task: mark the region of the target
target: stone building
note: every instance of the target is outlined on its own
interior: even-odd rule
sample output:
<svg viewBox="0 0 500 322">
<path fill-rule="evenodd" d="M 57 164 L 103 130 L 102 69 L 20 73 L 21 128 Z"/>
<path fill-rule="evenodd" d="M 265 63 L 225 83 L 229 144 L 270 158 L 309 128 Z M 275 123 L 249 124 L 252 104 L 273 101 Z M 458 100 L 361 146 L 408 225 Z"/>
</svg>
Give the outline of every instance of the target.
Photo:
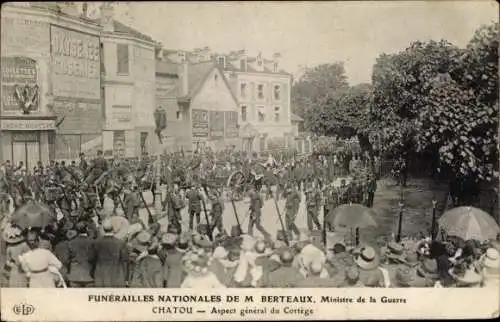
<svg viewBox="0 0 500 322">
<path fill-rule="evenodd" d="M 98 136 L 102 129 L 102 118 L 100 82 L 99 25 L 77 14 L 76 6 L 71 3 L 64 5 L 48 2 L 40 3 L 34 2 L 16 3 L 2 4 L 1 27 L 1 66 L 2 72 L 1 87 L 2 102 L 0 112 L 0 161 L 10 160 L 17 165 L 21 160 L 28 168 L 32 168 L 40 160 L 47 163 L 50 159 L 74 157 L 78 150 L 72 149 L 72 142 L 81 142 Z"/>
</svg>

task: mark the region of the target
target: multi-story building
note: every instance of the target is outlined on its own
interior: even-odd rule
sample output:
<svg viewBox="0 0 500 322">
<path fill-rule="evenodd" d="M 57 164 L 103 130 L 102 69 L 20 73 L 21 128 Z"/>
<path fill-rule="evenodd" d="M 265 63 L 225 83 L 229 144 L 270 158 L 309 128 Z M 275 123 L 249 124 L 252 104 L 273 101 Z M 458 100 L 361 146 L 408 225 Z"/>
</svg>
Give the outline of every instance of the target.
<svg viewBox="0 0 500 322">
<path fill-rule="evenodd" d="M 153 152 L 158 150 L 159 142 L 154 134 L 155 126 L 154 116 L 155 104 L 155 52 L 158 45 L 152 38 L 117 21 L 113 17 L 113 8 L 109 5 L 102 5 L 99 22 L 102 26 L 101 39 L 101 48 L 103 59 L 101 74 L 102 78 L 102 91 L 105 123 L 102 135 L 102 147 L 105 154 L 123 157 L 131 157 L 141 155 L 142 152 Z M 96 140 L 94 145 L 99 145 L 100 141 Z M 89 144 L 87 148 L 91 148 L 93 144 Z"/>
<path fill-rule="evenodd" d="M 167 117 L 167 127 L 162 134 L 164 138 L 164 148 L 171 151 L 176 150 L 193 151 L 199 148 L 207 147 L 218 150 L 231 146 L 241 149 L 241 141 L 238 137 L 238 103 L 221 68 L 210 59 L 188 60 L 184 51 L 164 51 L 157 61 L 156 68 L 157 95 L 156 100 L 157 107 L 166 111 Z"/>
<path fill-rule="evenodd" d="M 2 4 L 1 25 L 1 66 L 2 72 L 1 87 L 2 103 L 0 111 L 0 161 L 10 160 L 16 164 L 21 161 L 31 169 L 40 160 L 47 163 L 50 159 L 74 157 L 82 140 L 89 140 L 100 135 L 102 128 L 102 111 L 100 101 L 100 84 L 99 25 L 79 15 L 74 4 L 59 5 L 51 2 L 40 3 L 34 2 L 14 3 Z"/>
</svg>

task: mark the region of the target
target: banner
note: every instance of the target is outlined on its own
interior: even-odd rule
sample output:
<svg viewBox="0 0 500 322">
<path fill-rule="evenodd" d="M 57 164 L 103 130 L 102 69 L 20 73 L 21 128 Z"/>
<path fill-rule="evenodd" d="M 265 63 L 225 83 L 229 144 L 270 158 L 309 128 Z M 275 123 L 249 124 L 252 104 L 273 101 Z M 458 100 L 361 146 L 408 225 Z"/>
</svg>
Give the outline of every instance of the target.
<svg viewBox="0 0 500 322">
<path fill-rule="evenodd" d="M 238 112 L 229 111 L 225 111 L 225 137 L 227 138 L 231 138 L 238 137 L 238 127 L 237 129 L 238 121 Z"/>
<path fill-rule="evenodd" d="M 210 133 L 210 138 L 215 139 L 220 139 L 224 137 L 224 112 L 222 111 L 210 111 L 209 115 Z"/>
<path fill-rule="evenodd" d="M 204 110 L 193 109 L 192 112 L 192 136 L 196 138 L 204 138 L 209 137 L 209 122 L 208 111 Z"/>
</svg>

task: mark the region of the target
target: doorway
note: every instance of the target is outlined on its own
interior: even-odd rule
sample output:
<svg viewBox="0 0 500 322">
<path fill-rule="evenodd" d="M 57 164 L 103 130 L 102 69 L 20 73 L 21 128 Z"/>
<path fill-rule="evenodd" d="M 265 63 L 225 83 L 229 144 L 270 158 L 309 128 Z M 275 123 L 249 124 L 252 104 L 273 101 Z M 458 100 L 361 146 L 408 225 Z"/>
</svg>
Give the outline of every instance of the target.
<svg viewBox="0 0 500 322">
<path fill-rule="evenodd" d="M 12 136 L 12 159 L 13 165 L 18 166 L 21 161 L 23 162 L 27 170 L 32 170 L 37 164 L 41 160 L 40 141 L 40 136 L 38 132 L 27 132 L 25 133 L 14 133 Z"/>
</svg>

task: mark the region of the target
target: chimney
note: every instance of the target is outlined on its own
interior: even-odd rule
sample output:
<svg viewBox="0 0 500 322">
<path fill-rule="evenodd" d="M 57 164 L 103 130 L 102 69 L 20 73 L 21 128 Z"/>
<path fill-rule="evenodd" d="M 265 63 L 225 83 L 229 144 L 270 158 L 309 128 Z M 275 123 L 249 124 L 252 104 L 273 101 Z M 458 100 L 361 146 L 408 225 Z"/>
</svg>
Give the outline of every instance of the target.
<svg viewBox="0 0 500 322">
<path fill-rule="evenodd" d="M 163 44 L 160 41 L 158 44 L 157 42 L 155 49 L 155 53 L 156 59 L 161 60 L 165 59 L 164 58 Z"/>
<path fill-rule="evenodd" d="M 184 58 L 178 66 L 179 83 L 179 94 L 181 97 L 189 95 L 188 94 L 188 62 Z"/>
<path fill-rule="evenodd" d="M 66 14 L 72 16 L 78 16 L 79 14 L 78 6 L 77 6 L 75 2 L 64 2 L 60 4 L 61 8 L 61 11 Z"/>
<path fill-rule="evenodd" d="M 114 32 L 114 27 L 113 18 L 114 14 L 112 5 L 109 3 L 104 2 L 101 6 L 100 9 L 100 18 L 102 27 L 104 32 Z"/>
</svg>

